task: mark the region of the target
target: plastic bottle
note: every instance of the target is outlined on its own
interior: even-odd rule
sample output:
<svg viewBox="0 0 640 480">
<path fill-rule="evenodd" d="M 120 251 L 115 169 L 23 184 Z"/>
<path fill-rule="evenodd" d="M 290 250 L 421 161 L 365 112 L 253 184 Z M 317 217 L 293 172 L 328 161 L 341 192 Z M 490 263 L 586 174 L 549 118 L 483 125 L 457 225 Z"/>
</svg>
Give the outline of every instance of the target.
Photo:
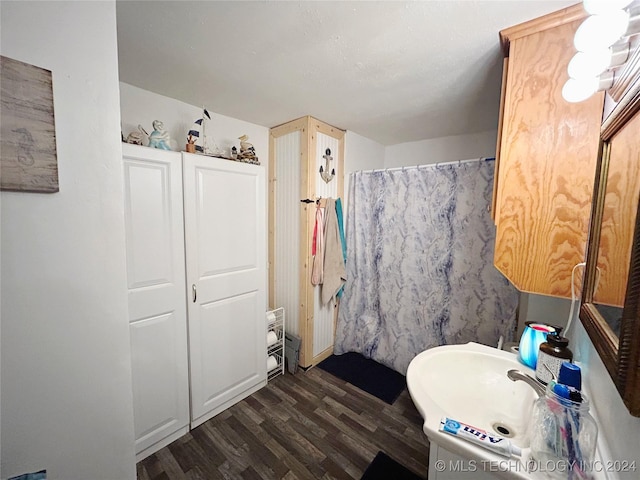
<svg viewBox="0 0 640 480">
<path fill-rule="evenodd" d="M 536 379 L 546 385 L 552 380 L 558 379 L 561 366 L 564 361 L 572 362 L 573 354 L 568 347 L 569 343 L 568 339 L 557 334 L 547 334 L 546 342 L 542 343 L 539 348 L 538 359 L 536 367 Z"/>
</svg>

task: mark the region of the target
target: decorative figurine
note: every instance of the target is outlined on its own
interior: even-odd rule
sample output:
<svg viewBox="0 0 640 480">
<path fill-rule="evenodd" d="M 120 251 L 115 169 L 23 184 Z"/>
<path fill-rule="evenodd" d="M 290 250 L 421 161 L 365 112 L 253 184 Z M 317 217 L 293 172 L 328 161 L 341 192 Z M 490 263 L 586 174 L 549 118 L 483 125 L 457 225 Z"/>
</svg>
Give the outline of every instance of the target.
<svg viewBox="0 0 640 480">
<path fill-rule="evenodd" d="M 207 146 L 207 139 L 205 131 L 205 117 L 211 119 L 209 112 L 203 107 L 202 117 L 198 119 L 194 122 L 195 126 L 190 130 L 189 130 L 187 135 L 190 137 L 193 137 L 193 142 L 188 142 L 193 144 L 196 152 L 199 153 L 209 153 L 209 150 Z M 202 145 L 198 145 L 195 143 L 200 137 L 200 127 L 202 130 Z"/>
<path fill-rule="evenodd" d="M 149 147 L 154 148 L 165 150 L 171 150 L 170 145 L 170 139 L 169 134 L 164 128 L 163 122 L 159 120 L 154 120 L 152 124 L 154 129 L 154 130 L 149 136 Z"/>
<path fill-rule="evenodd" d="M 189 134 L 187 139 L 186 150 L 189 153 L 195 153 L 196 151 L 196 147 L 195 143 L 197 139 L 197 137 L 195 137 L 191 134 Z"/>
<path fill-rule="evenodd" d="M 252 144 L 247 141 L 249 137 L 246 134 L 239 137 L 240 143 L 240 151 L 237 157 L 238 160 L 245 163 L 255 164 L 259 165 L 258 157 L 256 156 L 254 148 Z"/>
<path fill-rule="evenodd" d="M 238 151 L 236 147 L 234 146 L 232 146 L 231 151 L 231 158 L 234 160 L 236 160 L 238 155 Z"/>
<path fill-rule="evenodd" d="M 126 139 L 126 143 L 138 145 L 142 145 L 143 137 L 142 133 L 139 131 L 133 131 L 128 134 L 128 135 Z"/>
</svg>

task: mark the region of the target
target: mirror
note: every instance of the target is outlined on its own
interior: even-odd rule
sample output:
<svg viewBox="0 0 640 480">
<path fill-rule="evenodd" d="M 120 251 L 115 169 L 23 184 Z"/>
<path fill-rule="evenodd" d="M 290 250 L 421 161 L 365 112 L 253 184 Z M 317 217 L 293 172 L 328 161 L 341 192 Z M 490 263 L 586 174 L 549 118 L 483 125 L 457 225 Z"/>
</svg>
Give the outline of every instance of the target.
<svg viewBox="0 0 640 480">
<path fill-rule="evenodd" d="M 587 262 L 580 318 L 620 393 L 625 404 L 633 416 L 640 416 L 640 218 L 638 214 L 640 197 L 640 81 L 636 80 L 615 107 L 603 124 L 601 135 L 601 147 L 596 174 L 589 240 L 587 251 Z"/>
</svg>

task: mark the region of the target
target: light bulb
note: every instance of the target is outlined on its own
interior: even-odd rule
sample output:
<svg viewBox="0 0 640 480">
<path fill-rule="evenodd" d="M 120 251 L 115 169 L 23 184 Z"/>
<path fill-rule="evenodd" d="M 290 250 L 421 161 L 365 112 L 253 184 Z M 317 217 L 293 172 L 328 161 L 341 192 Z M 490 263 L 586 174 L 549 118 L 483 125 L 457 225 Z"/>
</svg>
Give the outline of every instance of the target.
<svg viewBox="0 0 640 480">
<path fill-rule="evenodd" d="M 626 8 L 634 0 L 583 0 L 583 7 L 590 15 L 602 14 L 612 10 L 620 10 Z"/>
<path fill-rule="evenodd" d="M 587 99 L 597 91 L 599 86 L 599 80 L 596 76 L 584 79 L 578 80 L 574 78 L 569 78 L 562 89 L 562 95 L 565 100 L 571 103 L 575 103 L 583 101 Z"/>
<path fill-rule="evenodd" d="M 600 49 L 587 52 L 577 52 L 568 64 L 568 73 L 570 77 L 577 79 L 598 76 L 607 69 L 621 65 L 627 60 L 629 52 L 629 43 L 620 43 L 608 48 Z"/>
<path fill-rule="evenodd" d="M 615 10 L 604 14 L 592 15 L 585 20 L 578 28 L 575 34 L 574 41 L 574 45 L 578 51 L 587 52 L 610 47 L 618 41 L 626 32 L 629 25 L 630 14 L 624 10 Z"/>
<path fill-rule="evenodd" d="M 598 75 L 607 69 L 609 65 L 611 57 L 611 49 L 599 49 L 588 52 L 577 52 L 568 64 L 568 73 L 571 78 L 578 79 L 593 77 Z"/>
</svg>

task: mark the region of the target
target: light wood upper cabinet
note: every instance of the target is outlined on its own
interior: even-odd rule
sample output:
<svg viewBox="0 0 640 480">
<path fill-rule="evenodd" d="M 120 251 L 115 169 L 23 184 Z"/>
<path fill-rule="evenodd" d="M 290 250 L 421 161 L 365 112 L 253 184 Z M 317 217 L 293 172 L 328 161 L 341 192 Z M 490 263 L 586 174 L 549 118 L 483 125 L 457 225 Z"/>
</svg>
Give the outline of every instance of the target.
<svg viewBox="0 0 640 480">
<path fill-rule="evenodd" d="M 493 214 L 497 228 L 494 265 L 521 291 L 561 297 L 571 297 L 571 272 L 576 263 L 584 262 L 598 150 L 604 94 L 595 95 L 585 102 L 571 104 L 562 99 L 561 90 L 567 79 L 567 65 L 574 54 L 573 37 L 584 16 L 581 4 L 500 32 L 507 60 L 504 81 L 498 151 L 499 157 L 496 162 L 496 183 Z"/>
</svg>

